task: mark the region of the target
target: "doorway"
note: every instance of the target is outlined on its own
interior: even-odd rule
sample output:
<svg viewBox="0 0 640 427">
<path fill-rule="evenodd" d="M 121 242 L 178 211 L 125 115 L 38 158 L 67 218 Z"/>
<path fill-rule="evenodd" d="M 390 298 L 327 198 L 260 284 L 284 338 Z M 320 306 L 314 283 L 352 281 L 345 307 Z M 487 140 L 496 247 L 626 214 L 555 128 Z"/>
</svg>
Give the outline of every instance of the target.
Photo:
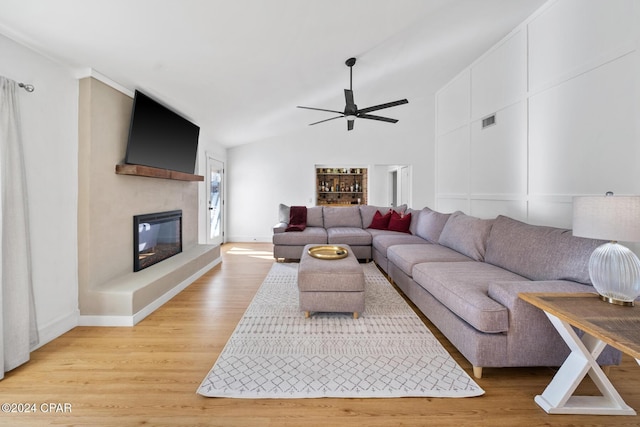
<svg viewBox="0 0 640 427">
<path fill-rule="evenodd" d="M 208 217 L 207 226 L 207 244 L 218 245 L 224 243 L 224 163 L 211 157 L 207 157 L 207 183 L 208 187 L 207 196 Z"/>
<path fill-rule="evenodd" d="M 393 166 L 389 168 L 388 179 L 388 183 L 390 206 L 395 207 L 403 205 L 410 205 L 410 190 L 411 172 L 409 166 Z"/>
</svg>

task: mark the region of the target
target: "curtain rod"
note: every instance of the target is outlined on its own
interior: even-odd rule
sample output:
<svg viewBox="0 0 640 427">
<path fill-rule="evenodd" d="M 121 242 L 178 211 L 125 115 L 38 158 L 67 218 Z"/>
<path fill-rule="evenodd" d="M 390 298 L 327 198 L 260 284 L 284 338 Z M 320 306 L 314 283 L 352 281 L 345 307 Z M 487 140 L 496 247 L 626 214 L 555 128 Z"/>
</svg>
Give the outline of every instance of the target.
<svg viewBox="0 0 640 427">
<path fill-rule="evenodd" d="M 33 85 L 29 84 L 26 84 L 21 82 L 17 84 L 19 85 L 18 86 L 24 89 L 28 92 L 32 92 L 36 89 L 35 88 Z"/>
</svg>

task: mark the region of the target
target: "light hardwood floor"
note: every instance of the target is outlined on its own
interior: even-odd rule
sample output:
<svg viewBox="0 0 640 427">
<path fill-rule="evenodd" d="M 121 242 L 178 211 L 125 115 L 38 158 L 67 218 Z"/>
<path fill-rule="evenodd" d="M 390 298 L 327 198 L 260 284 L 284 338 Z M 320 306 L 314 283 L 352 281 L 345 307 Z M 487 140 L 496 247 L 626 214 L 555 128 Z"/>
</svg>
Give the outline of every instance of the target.
<svg viewBox="0 0 640 427">
<path fill-rule="evenodd" d="M 270 244 L 255 243 L 251 244 L 227 244 L 223 246 L 223 263 L 209 272 L 133 328 L 78 327 L 34 352 L 29 363 L 9 373 L 0 384 L 0 402 L 35 404 L 38 412 L 17 414 L 0 413 L 0 425 L 22 426 L 61 425 L 86 426 L 128 426 L 132 425 L 175 426 L 370 426 L 571 426 L 640 425 L 640 417 L 546 415 L 532 400 L 549 382 L 555 371 L 549 368 L 485 369 L 483 378 L 477 381 L 486 393 L 483 397 L 456 399 L 433 398 L 367 399 L 306 399 L 264 400 L 205 398 L 196 394 L 196 389 L 215 361 L 265 276 L 273 262 Z M 627 404 L 640 412 L 640 367 L 630 358 L 625 356 L 622 365 L 611 369 L 610 377 Z M 463 368 L 471 375 L 471 366 L 426 319 L 427 324 Z M 43 404 L 62 404 L 51 410 L 70 408 L 70 412 L 42 412 Z M 588 382 L 580 386 L 582 393 L 592 393 L 596 388 Z"/>
</svg>

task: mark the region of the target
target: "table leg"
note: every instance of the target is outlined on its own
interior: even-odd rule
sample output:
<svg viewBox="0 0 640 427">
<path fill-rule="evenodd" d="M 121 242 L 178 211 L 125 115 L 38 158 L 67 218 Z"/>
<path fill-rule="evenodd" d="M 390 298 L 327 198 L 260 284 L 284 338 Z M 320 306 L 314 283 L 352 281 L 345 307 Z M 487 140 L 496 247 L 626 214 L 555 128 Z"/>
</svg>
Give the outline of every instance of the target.
<svg viewBox="0 0 640 427">
<path fill-rule="evenodd" d="M 636 415 L 635 411 L 625 403 L 597 363 L 596 359 L 606 346 L 605 342 L 585 333 L 581 340 L 575 332 L 570 324 L 548 313 L 545 313 L 572 351 L 543 393 L 535 397 L 535 402 L 549 414 L 588 414 L 611 415 Z M 603 396 L 572 396 L 577 387 L 587 374 L 589 375 Z"/>
</svg>

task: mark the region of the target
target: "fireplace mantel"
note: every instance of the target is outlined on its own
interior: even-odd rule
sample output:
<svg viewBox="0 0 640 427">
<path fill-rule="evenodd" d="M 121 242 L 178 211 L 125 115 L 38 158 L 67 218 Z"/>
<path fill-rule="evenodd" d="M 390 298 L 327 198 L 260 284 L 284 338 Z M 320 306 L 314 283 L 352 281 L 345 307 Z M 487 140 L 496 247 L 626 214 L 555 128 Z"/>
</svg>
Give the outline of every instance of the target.
<svg viewBox="0 0 640 427">
<path fill-rule="evenodd" d="M 200 181 L 204 181 L 204 176 L 158 168 L 140 165 L 124 164 L 117 164 L 115 168 L 115 173 L 122 175 L 131 175 L 174 180 L 187 181 L 192 181 L 196 182 Z"/>
</svg>

